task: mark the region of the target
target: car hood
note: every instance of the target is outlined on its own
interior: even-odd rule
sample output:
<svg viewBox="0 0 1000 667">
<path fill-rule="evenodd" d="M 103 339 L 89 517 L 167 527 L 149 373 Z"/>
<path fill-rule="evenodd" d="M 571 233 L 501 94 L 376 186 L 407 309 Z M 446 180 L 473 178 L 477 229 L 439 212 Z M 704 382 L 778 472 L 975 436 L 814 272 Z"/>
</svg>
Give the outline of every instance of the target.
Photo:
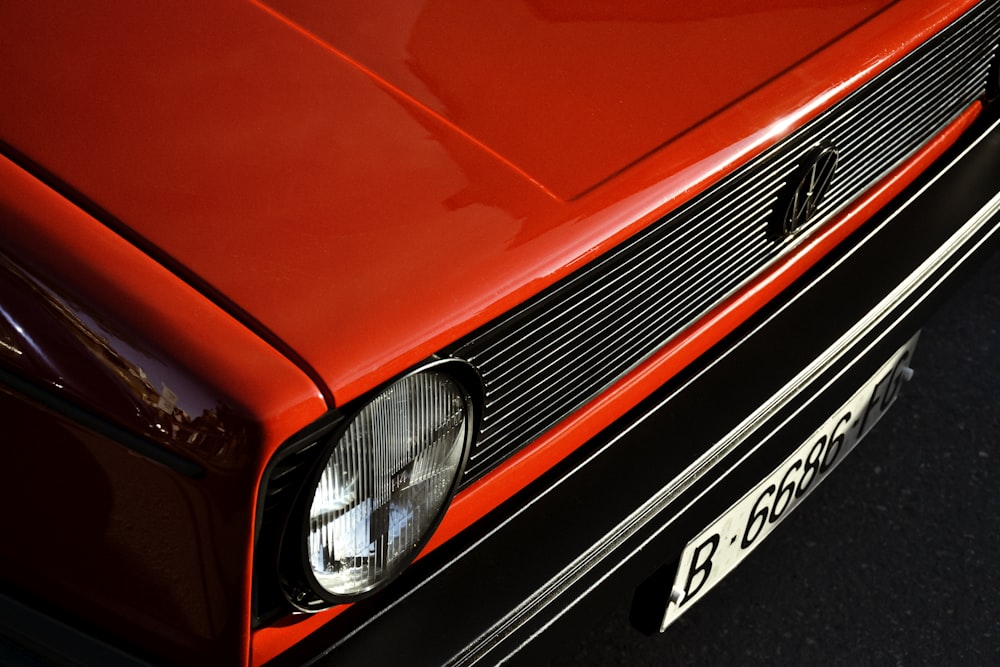
<svg viewBox="0 0 1000 667">
<path fill-rule="evenodd" d="M 342 3 L 221 0 L 217 2 L 129 3 L 4 3 L 0 10 L 0 98 L 0 133 L 6 152 L 203 290 L 311 371 L 338 404 L 353 398 L 542 288 L 616 242 L 815 111 L 811 101 L 831 99 L 892 55 L 875 45 L 889 35 L 917 35 L 935 25 L 931 4 L 824 0 L 741 2 L 468 2 L 449 1 Z"/>
<path fill-rule="evenodd" d="M 452 124 L 559 197 L 570 198 L 588 190 L 767 82 L 870 16 L 877 3 L 804 2 L 793 0 L 764 0 L 760 2 L 631 2 L 524 0 L 520 2 L 470 4 L 459 0 L 407 3 L 385 0 L 359 8 L 351 3 L 318 3 L 307 0 L 269 0 L 267 7 Z"/>
</svg>

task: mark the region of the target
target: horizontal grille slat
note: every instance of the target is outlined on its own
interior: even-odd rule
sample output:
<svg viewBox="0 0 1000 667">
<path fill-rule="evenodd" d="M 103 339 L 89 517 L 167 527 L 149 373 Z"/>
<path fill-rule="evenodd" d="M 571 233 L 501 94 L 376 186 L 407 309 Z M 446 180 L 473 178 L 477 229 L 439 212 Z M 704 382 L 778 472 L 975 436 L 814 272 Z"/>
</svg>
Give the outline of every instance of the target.
<svg viewBox="0 0 1000 667">
<path fill-rule="evenodd" d="M 593 399 L 762 272 L 795 245 L 776 241 L 772 219 L 782 215 L 801 160 L 823 140 L 837 146 L 839 157 L 832 186 L 808 226 L 814 227 L 847 207 L 875 183 L 915 153 L 983 93 L 1000 28 L 1000 1 L 990 0 L 979 4 L 928 42 L 851 95 L 678 210 L 522 306 L 444 351 L 448 355 L 466 359 L 478 368 L 486 387 L 486 405 L 481 435 L 470 457 L 463 484 L 467 485 Z"/>
<path fill-rule="evenodd" d="M 692 248 L 681 248 L 682 255 L 680 263 L 671 263 L 675 258 L 668 255 L 661 256 L 656 260 L 642 265 L 643 272 L 625 274 L 626 280 L 612 279 L 606 283 L 600 291 L 589 294 L 584 304 L 591 306 L 587 313 L 568 321 L 561 313 L 550 321 L 553 325 L 545 334 L 508 357 L 498 361 L 496 368 L 499 390 L 507 381 L 506 369 L 512 366 L 524 369 L 523 360 L 527 357 L 533 357 L 532 368 L 544 370 L 545 360 L 553 353 L 572 344 L 574 335 L 566 333 L 568 328 L 581 331 L 584 336 L 590 330 L 585 326 L 607 318 L 603 317 L 609 310 L 627 308 L 656 308 L 657 301 L 662 302 L 664 297 L 684 298 L 680 293 L 689 289 L 697 281 L 704 281 L 706 276 L 698 276 L 688 269 L 697 269 Z M 654 272 L 658 275 L 683 275 L 690 282 L 680 281 L 672 285 L 669 292 L 663 293 L 656 289 L 657 283 L 649 280 L 645 272 Z M 622 295 L 622 289 L 637 286 L 643 289 L 634 289 L 626 295 Z M 609 293 L 614 296 L 614 300 L 603 298 Z M 548 352 L 535 352 L 538 348 L 547 349 Z M 733 248 L 730 254 L 737 254 L 738 248 Z M 596 326 L 609 326 L 605 321 Z"/>
<path fill-rule="evenodd" d="M 679 311 L 698 308 L 697 290 L 705 290 L 704 283 L 711 285 L 722 283 L 710 279 L 719 273 L 739 270 L 737 262 L 738 249 L 731 249 L 732 261 L 725 254 L 715 259 L 719 266 L 704 275 L 690 278 L 691 282 L 670 286 L 672 291 L 664 293 L 668 299 L 663 299 L 663 293 L 649 288 L 627 295 L 619 294 L 614 308 L 606 309 L 604 317 L 583 320 L 581 327 L 561 339 L 556 346 L 538 354 L 526 371 L 525 365 L 520 365 L 515 376 L 510 377 L 501 370 L 497 378 L 496 387 L 499 393 L 514 380 L 527 372 L 544 373 L 554 364 L 553 357 L 574 354 L 579 357 L 583 354 L 579 339 L 590 334 L 594 328 L 602 328 L 606 335 L 624 341 L 633 340 L 637 334 L 629 334 L 630 330 L 655 332 L 661 337 L 675 326 Z M 669 302 L 672 308 L 665 308 L 663 302 Z M 743 272 L 751 272 L 751 268 L 742 268 Z"/>
<path fill-rule="evenodd" d="M 625 276 L 643 272 L 651 268 L 653 264 L 658 263 L 657 257 L 666 257 L 683 264 L 697 263 L 697 256 L 691 254 L 692 247 L 700 241 L 706 244 L 717 242 L 718 226 L 717 219 L 710 215 L 702 215 L 685 228 L 669 229 L 659 243 L 635 253 L 630 262 L 622 268 L 620 275 Z M 494 349 L 517 337 L 524 331 L 532 328 L 533 321 L 527 321 L 521 326 L 515 326 L 476 350 L 469 360 L 476 364 L 477 359 L 490 355 Z M 536 317 L 553 317 L 553 322 L 572 316 L 572 311 L 586 306 L 586 299 L 580 298 L 545 305 L 544 310 L 540 309 Z M 732 197 L 741 197 L 755 186 L 759 189 L 762 179 L 774 175 L 770 170 L 745 187 L 735 188 Z M 516 349 L 511 347 L 500 363 L 504 364 L 518 356 L 525 349 L 522 345 Z M 588 294 L 599 294 L 610 290 L 608 283 L 592 284 Z M 709 208 L 709 212 L 726 213 L 725 207 L 716 211 L 714 206 Z M 733 210 L 730 206 L 728 213 L 733 216 Z M 679 266 L 671 269 L 676 270 L 683 268 Z M 748 205 L 741 199 L 744 206 Z"/>
<path fill-rule="evenodd" d="M 591 343 L 590 347 L 582 350 L 580 346 L 565 348 L 573 351 L 576 364 L 594 366 L 590 372 L 604 376 L 600 369 L 608 368 L 610 373 L 618 373 L 622 363 L 638 363 L 649 346 L 655 344 L 676 327 L 677 321 L 685 319 L 685 312 L 661 311 L 645 318 L 646 314 L 639 305 L 638 312 L 614 328 L 613 335 L 629 343 L 609 354 L 596 343 Z M 548 387 L 544 387 L 535 392 L 524 390 L 512 401 L 522 404 L 522 410 L 506 410 L 492 424 L 496 432 L 504 431 L 504 422 L 511 422 L 528 418 L 534 411 L 530 407 Z M 693 301 L 689 304 L 687 316 L 698 307 L 697 302 Z M 754 267 L 746 267 L 743 272 L 749 273 Z M 712 283 L 718 291 L 722 283 Z M 558 364 L 562 359 L 551 362 L 550 366 Z M 719 270 L 728 270 L 725 266 Z M 584 388 L 581 393 L 589 391 Z"/>
<path fill-rule="evenodd" d="M 515 425 L 521 429 L 536 422 L 533 417 L 542 411 L 545 415 L 555 413 L 567 416 L 581 400 L 592 398 L 596 393 L 590 384 L 576 384 L 577 375 L 567 375 L 564 382 L 567 386 L 557 386 L 559 398 L 546 405 L 542 405 L 543 396 L 549 395 L 554 387 L 549 384 L 526 391 L 515 400 L 506 405 L 502 415 L 493 424 L 493 432 L 498 437 Z M 623 366 L 629 365 L 633 367 L 642 360 L 644 352 L 676 327 L 678 321 L 691 316 L 694 310 L 694 305 L 688 312 L 670 317 L 662 316 L 659 328 L 635 327 L 635 337 L 629 340 L 629 346 L 616 350 L 609 356 L 599 348 L 575 355 L 576 366 L 582 374 L 602 378 L 609 382 L 618 377 Z M 709 298 L 720 296 L 721 287 L 715 287 L 715 294 L 709 294 Z"/>
</svg>

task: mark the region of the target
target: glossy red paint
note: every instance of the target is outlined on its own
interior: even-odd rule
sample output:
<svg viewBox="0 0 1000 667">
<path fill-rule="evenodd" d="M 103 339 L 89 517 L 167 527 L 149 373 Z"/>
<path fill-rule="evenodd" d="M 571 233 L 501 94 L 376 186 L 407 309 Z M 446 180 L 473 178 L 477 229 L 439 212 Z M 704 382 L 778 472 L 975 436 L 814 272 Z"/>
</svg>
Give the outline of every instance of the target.
<svg viewBox="0 0 1000 667">
<path fill-rule="evenodd" d="M 736 108 L 716 100 L 699 107 L 710 119 L 639 117 L 629 120 L 645 151 L 674 136 L 674 140 L 573 202 L 562 203 L 434 112 L 253 4 L 232 0 L 209 6 L 198 2 L 157 8 L 122 6 L 43 11 L 10 4 L 0 7 L 0 21 L 12 28 L 0 51 L 0 86 L 7 92 L 0 104 L 3 139 L 40 164 L 142 239 L 138 241 L 222 301 L 237 304 L 248 320 L 273 333 L 318 373 L 338 405 L 356 397 L 548 285 L 643 226 L 844 94 L 970 4 L 913 0 L 892 4 L 823 51 L 797 64 L 803 45 L 782 54 L 784 40 L 772 38 L 763 57 L 768 72 L 796 65 L 772 78 L 724 89 L 722 100 L 744 96 Z M 568 167 L 608 176 L 624 166 L 602 154 L 551 153 Z M 809 34 L 819 20 L 817 12 L 784 10 L 788 32 Z M 666 69 L 678 58 L 680 44 L 663 44 L 659 66 L 643 53 L 643 72 Z M 857 24 L 877 8 L 851 5 L 837 25 Z M 712 80 L 718 66 L 708 61 L 688 63 L 699 81 Z M 680 15 L 671 30 L 698 29 L 697 15 Z M 537 106 L 552 103 L 559 90 L 534 90 Z M 619 122 L 601 126 L 600 141 L 624 131 Z M 467 61 L 463 75 L 481 81 L 479 64 Z M 526 44 L 527 56 L 542 57 L 540 44 Z M 615 92 L 610 88 L 590 91 L 595 99 Z M 522 129 L 513 123 L 502 128 L 513 137 Z M 543 141 L 537 155 L 555 147 Z M 832 8 L 841 3 L 808 3 Z"/>
<path fill-rule="evenodd" d="M 4 392 L 0 406 L 6 425 L 4 457 L 18 474 L 9 476 L 2 489 L 4 507 L 19 507 L 5 529 L 17 537 L 18 548 L 0 550 L 0 573 L 6 587 L 27 585 L 54 610 L 73 610 L 107 634 L 184 663 L 194 655 L 213 656 L 216 665 L 247 658 L 249 638 L 249 586 L 256 492 L 262 471 L 274 449 L 296 431 L 325 412 L 326 406 L 316 386 L 295 366 L 226 313 L 125 240 L 72 205 L 10 161 L 0 158 L 0 240 L 2 313 L 6 331 L 0 362 L 4 370 L 38 383 L 46 392 L 103 417 L 203 468 L 202 477 L 185 476 L 67 420 L 42 406 Z M 72 576 L 52 577 L 56 569 Z"/>
<path fill-rule="evenodd" d="M 839 2 L 804 2 L 800 0 L 765 0 L 751 3 L 723 0 L 690 3 L 525 1 L 475 4 L 453 0 L 328 5 L 302 0 L 267 0 L 263 2 L 309 33 L 499 155 L 561 199 L 574 199 L 787 70 L 891 4 L 891 0 Z"/>
<path fill-rule="evenodd" d="M 0 250 L 64 307 L 92 326 L 93 333 L 151 379 L 156 387 L 178 380 L 178 404 L 196 414 L 221 406 L 258 426 L 264 441 L 280 442 L 326 411 L 318 389 L 299 369 L 213 303 L 114 232 L 62 198 L 18 166 L 0 156 Z M 204 458 L 184 448 L 185 444 L 161 436 L 160 442 L 210 468 L 243 465 L 212 454 Z M 87 385 L 64 388 L 75 401 L 87 401 Z M 267 459 L 273 450 L 264 450 L 252 456 Z M 128 423 L 120 413 L 108 416 Z M 241 458 L 248 452 L 234 452 Z"/>
</svg>

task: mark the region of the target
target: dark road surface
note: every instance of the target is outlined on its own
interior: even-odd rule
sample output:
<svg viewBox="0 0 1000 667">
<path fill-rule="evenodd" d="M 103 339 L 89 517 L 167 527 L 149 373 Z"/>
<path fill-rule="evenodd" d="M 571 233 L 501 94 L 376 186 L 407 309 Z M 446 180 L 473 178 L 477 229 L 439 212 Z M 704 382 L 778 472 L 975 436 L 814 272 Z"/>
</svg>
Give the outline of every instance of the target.
<svg viewBox="0 0 1000 667">
<path fill-rule="evenodd" d="M 1000 257 L 995 257 L 924 327 L 914 365 L 916 375 L 897 404 L 823 485 L 721 584 L 677 622 L 666 635 L 648 638 L 629 627 L 627 598 L 592 630 L 583 644 L 567 650 L 568 665 L 1000 665 L 1000 307 Z"/>
</svg>

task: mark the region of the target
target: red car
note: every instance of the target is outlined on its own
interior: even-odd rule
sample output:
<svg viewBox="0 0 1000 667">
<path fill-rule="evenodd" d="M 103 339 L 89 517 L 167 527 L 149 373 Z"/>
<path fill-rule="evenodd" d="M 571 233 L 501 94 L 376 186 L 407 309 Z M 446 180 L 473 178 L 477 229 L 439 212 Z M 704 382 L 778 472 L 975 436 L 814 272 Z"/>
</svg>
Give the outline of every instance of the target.
<svg viewBox="0 0 1000 667">
<path fill-rule="evenodd" d="M 637 622 L 663 631 L 737 564 L 828 475 L 891 406 L 907 380 L 921 322 L 995 242 L 1000 219 L 999 2 L 908 0 L 869 2 L 421 2 L 354 5 L 271 0 L 109 5 L 17 0 L 0 4 L 0 410 L 4 421 L 3 547 L 0 551 L 0 660 L 118 664 L 466 664 L 536 659 L 616 591 L 639 590 Z"/>
</svg>

